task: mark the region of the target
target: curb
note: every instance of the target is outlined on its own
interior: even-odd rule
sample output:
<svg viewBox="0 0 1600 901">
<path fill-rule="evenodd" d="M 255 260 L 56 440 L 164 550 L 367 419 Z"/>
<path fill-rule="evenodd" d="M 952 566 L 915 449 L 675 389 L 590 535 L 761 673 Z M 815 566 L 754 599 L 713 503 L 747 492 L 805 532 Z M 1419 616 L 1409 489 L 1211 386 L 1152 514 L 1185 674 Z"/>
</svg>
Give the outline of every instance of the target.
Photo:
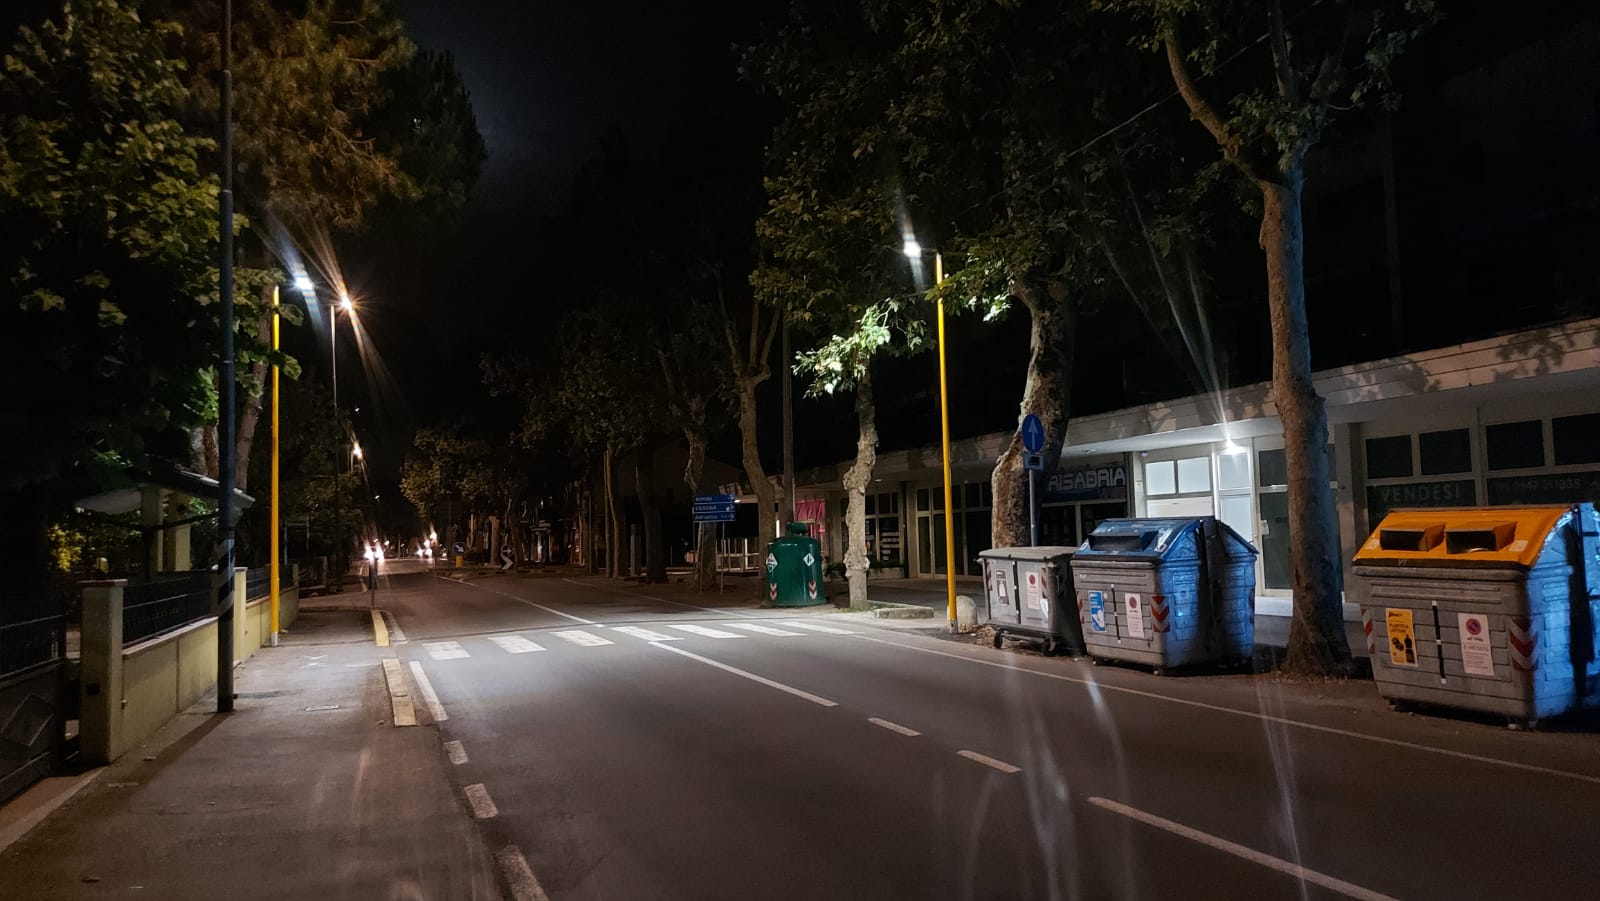
<svg viewBox="0 0 1600 901">
<path fill-rule="evenodd" d="M 101 766 L 75 777 L 47 777 L 0 808 L 0 852 L 3 852 L 96 780 L 107 767 Z M 6 823 L 14 810 L 18 811 L 15 822 Z M 30 805 L 35 805 L 31 810 L 21 811 Z"/>
</svg>

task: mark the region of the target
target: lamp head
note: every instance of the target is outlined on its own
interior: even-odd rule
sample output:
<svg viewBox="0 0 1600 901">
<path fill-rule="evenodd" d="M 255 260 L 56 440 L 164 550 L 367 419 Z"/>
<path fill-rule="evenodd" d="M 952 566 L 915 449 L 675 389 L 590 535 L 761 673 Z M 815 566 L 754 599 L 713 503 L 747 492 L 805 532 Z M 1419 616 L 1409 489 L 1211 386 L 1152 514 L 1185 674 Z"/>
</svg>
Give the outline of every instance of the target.
<svg viewBox="0 0 1600 901">
<path fill-rule="evenodd" d="M 908 258 L 914 260 L 919 259 L 922 255 L 923 249 L 916 239 L 909 237 L 905 239 L 902 250 L 903 254 Z"/>
</svg>

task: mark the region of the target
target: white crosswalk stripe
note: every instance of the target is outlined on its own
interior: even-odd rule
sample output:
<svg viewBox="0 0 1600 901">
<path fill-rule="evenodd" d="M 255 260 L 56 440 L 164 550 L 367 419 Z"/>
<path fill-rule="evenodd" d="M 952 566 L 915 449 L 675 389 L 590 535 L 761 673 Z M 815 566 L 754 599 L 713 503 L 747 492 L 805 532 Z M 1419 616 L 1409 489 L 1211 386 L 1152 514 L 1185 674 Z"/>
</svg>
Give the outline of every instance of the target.
<svg viewBox="0 0 1600 901">
<path fill-rule="evenodd" d="M 589 647 L 614 644 L 611 641 L 589 632 L 581 630 L 565 630 L 550 633 L 569 642 L 582 646 Z"/>
<path fill-rule="evenodd" d="M 669 624 L 668 627 L 699 636 L 723 639 L 748 637 L 737 633 L 691 624 Z"/>
<path fill-rule="evenodd" d="M 646 628 L 630 626 L 614 626 L 612 631 L 622 633 L 646 641 L 676 641 L 683 640 L 678 636 L 673 636 L 651 630 Z"/>
<path fill-rule="evenodd" d="M 820 633 L 840 635 L 848 635 L 857 634 L 852 631 L 825 625 L 798 621 L 781 621 L 781 625 L 807 630 Z"/>
<path fill-rule="evenodd" d="M 787 637 L 799 637 L 801 633 L 786 630 L 763 625 L 743 622 L 739 623 L 723 623 L 726 627 L 739 629 L 765 635 Z"/>
<path fill-rule="evenodd" d="M 541 651 L 546 650 L 542 646 L 520 635 L 501 635 L 499 636 L 490 636 L 489 640 L 506 652 L 516 654 Z"/>
<path fill-rule="evenodd" d="M 455 641 L 426 642 L 425 647 L 430 656 L 436 660 L 443 660 L 465 658 L 471 656 L 460 643 Z"/>
</svg>

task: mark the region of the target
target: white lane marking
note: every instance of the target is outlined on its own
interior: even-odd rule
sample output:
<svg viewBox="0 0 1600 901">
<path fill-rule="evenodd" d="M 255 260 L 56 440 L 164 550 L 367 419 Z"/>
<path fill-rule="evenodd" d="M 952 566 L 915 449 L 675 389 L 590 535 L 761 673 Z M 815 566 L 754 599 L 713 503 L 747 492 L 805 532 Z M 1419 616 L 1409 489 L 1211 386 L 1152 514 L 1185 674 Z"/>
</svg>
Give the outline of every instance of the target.
<svg viewBox="0 0 1600 901">
<path fill-rule="evenodd" d="M 436 722 L 446 721 L 448 717 L 434 689 L 424 671 L 419 661 L 410 661 L 410 667 L 417 684 L 431 715 Z"/>
<path fill-rule="evenodd" d="M 781 621 L 780 625 L 803 629 L 815 632 L 838 635 L 850 635 L 857 634 L 851 631 L 830 626 L 799 621 Z"/>
<path fill-rule="evenodd" d="M 1397 901 L 1392 897 L 1324 874 L 1141 810 L 1099 796 L 1088 797 L 1090 804 L 1277 871 L 1347 896 L 1365 901 Z"/>
<path fill-rule="evenodd" d="M 668 635 L 641 627 L 626 626 L 613 627 L 613 631 L 620 632 L 627 635 L 647 641 L 674 641 L 683 640 L 679 637 Z"/>
<path fill-rule="evenodd" d="M 398 618 L 390 611 L 384 608 L 383 613 L 389 629 L 392 643 L 407 643 L 408 639 L 398 623 Z"/>
<path fill-rule="evenodd" d="M 417 725 L 413 702 L 405 686 L 404 673 L 398 658 L 384 658 L 382 663 L 386 684 L 391 700 L 391 722 L 397 727 Z"/>
<path fill-rule="evenodd" d="M 514 901 L 548 901 L 548 897 L 527 863 L 521 851 L 515 845 L 509 845 L 496 852 L 496 860 L 509 887 Z"/>
<path fill-rule="evenodd" d="M 720 615 L 757 616 L 760 614 L 749 613 L 734 609 L 722 609 L 710 608 L 637 592 L 604 586 L 591 585 L 568 578 L 562 580 L 576 586 L 594 590 L 604 590 L 619 594 L 644 598 L 691 609 Z"/>
<path fill-rule="evenodd" d="M 1021 772 L 1021 768 L 989 756 L 969 750 L 957 750 L 958 756 L 980 763 L 1007 774 Z"/>
<path fill-rule="evenodd" d="M 929 648 L 924 648 L 856 634 L 855 639 L 963 661 L 974 664 L 1024 673 L 1058 681 L 1093 686 L 1096 690 L 1124 694 L 1267 722 L 1384 745 L 1481 763 L 1488 765 L 1558 777 L 1600 785 L 1600 776 L 1529 764 L 1348 730 L 1251 711 L 1171 696 L 998 662 L 973 658 Z"/>
<path fill-rule="evenodd" d="M 875 717 L 869 717 L 868 722 L 901 735 L 909 737 L 916 737 L 921 735 L 920 732 L 887 720 Z"/>
<path fill-rule="evenodd" d="M 568 630 L 566 631 L 557 631 L 550 633 L 567 641 L 578 645 L 588 647 L 614 644 L 609 640 L 592 633 L 579 630 Z"/>
<path fill-rule="evenodd" d="M 444 745 L 449 761 L 454 765 L 459 766 L 468 763 L 468 756 L 461 741 L 458 740 L 445 741 Z"/>
<path fill-rule="evenodd" d="M 723 623 L 722 625 L 731 628 L 739 629 L 765 635 L 785 637 L 799 637 L 802 633 L 795 632 L 768 626 L 751 623 Z"/>
<path fill-rule="evenodd" d="M 464 791 L 475 817 L 479 819 L 486 819 L 496 817 L 498 812 L 484 785 L 480 783 L 465 786 Z"/>
<path fill-rule="evenodd" d="M 692 624 L 667 624 L 668 628 L 674 629 L 701 636 L 723 639 L 742 638 L 746 636 L 740 634 Z"/>
<path fill-rule="evenodd" d="M 489 636 L 489 640 L 508 653 L 516 654 L 543 651 L 543 647 L 521 635 L 496 635 Z"/>
<path fill-rule="evenodd" d="M 720 662 L 710 659 L 677 647 L 653 642 L 652 645 L 756 682 L 807 700 L 824 707 L 833 707 L 838 705 L 833 701 Z"/>
<path fill-rule="evenodd" d="M 471 655 L 457 641 L 438 641 L 436 642 L 428 642 L 424 646 L 428 653 L 433 659 L 441 661 L 451 659 L 466 658 Z"/>
<path fill-rule="evenodd" d="M 572 615 L 538 603 L 510 594 L 470 582 L 458 582 L 460 584 L 513 600 L 521 603 L 584 625 L 596 625 L 595 621 Z"/>
</svg>

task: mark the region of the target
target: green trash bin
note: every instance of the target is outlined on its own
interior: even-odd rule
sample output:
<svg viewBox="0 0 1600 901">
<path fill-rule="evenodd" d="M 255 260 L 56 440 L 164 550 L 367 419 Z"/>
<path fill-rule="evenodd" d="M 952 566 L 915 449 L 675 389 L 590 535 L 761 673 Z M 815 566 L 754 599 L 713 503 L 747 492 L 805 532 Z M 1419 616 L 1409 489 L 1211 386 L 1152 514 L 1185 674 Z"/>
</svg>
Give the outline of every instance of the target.
<svg viewBox="0 0 1600 901">
<path fill-rule="evenodd" d="M 771 543 L 765 560 L 768 606 L 805 606 L 821 604 L 826 601 L 823 585 L 823 570 L 820 542 L 808 535 L 807 526 L 802 523 L 788 523 L 787 534 L 776 539 Z"/>
</svg>

